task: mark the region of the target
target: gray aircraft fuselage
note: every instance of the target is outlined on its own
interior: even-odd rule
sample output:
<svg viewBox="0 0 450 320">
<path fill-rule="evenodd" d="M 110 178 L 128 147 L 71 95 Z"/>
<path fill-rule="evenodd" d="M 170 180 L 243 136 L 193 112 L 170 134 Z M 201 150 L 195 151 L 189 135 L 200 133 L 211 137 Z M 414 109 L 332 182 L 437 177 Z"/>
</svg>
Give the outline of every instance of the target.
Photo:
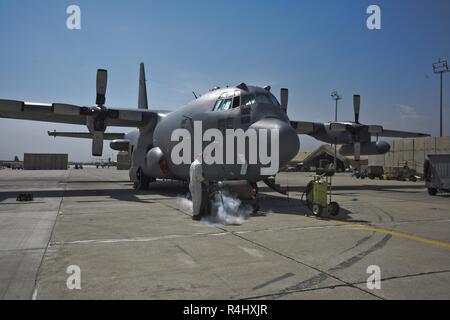
<svg viewBox="0 0 450 320">
<path fill-rule="evenodd" d="M 179 141 L 172 141 L 171 136 L 175 129 L 182 128 L 188 130 L 194 139 L 193 125 L 194 121 L 201 121 L 203 132 L 212 128 L 218 129 L 225 135 L 227 129 L 241 129 L 245 131 L 250 128 L 257 131 L 263 129 L 279 129 L 279 167 L 283 166 L 298 154 L 300 146 L 298 134 L 291 126 L 288 117 L 281 108 L 276 98 L 266 89 L 248 86 L 245 90 L 234 87 L 213 90 L 173 112 L 159 118 L 153 130 L 147 130 L 133 131 L 126 135 L 126 139 L 130 140 L 130 151 L 132 155 L 132 166 L 130 170 L 130 177 L 134 182 L 137 178 L 139 169 L 149 178 L 168 178 L 184 180 L 188 180 L 190 163 L 178 165 L 174 164 L 171 156 L 172 150 Z M 242 164 L 220 164 L 204 165 L 204 174 L 206 178 L 214 181 L 231 180 L 246 180 L 254 182 L 268 178 L 261 174 L 261 167 L 267 167 L 260 164 L 248 164 L 246 172 L 242 174 Z M 226 95 L 232 95 L 235 94 L 233 101 L 235 107 L 227 110 L 214 111 L 216 102 Z M 248 161 L 248 144 L 246 144 L 245 155 Z M 191 154 L 191 163 L 196 155 Z M 203 148 L 210 142 L 203 143 Z M 268 146 L 269 154 L 272 146 Z M 236 103 L 234 99 L 239 99 Z M 224 159 L 226 156 L 224 149 Z"/>
</svg>

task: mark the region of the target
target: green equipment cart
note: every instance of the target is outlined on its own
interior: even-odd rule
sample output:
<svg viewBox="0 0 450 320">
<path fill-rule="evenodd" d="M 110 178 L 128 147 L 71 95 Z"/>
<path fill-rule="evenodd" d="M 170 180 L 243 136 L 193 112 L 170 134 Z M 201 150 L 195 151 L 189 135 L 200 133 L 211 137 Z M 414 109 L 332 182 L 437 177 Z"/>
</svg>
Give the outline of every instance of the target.
<svg viewBox="0 0 450 320">
<path fill-rule="evenodd" d="M 340 208 L 337 202 L 332 201 L 332 177 L 334 174 L 334 169 L 330 169 L 323 169 L 318 172 L 308 184 L 305 191 L 306 197 L 306 204 L 313 214 L 318 217 L 322 216 L 325 210 L 329 215 L 334 216 L 338 216 Z"/>
</svg>

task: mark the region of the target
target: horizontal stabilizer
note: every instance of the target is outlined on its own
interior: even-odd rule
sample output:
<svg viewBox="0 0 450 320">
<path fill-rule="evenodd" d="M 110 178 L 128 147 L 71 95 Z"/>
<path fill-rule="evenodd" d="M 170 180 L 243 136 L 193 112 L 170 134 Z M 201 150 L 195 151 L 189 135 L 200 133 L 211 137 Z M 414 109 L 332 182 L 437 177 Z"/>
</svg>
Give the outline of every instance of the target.
<svg viewBox="0 0 450 320">
<path fill-rule="evenodd" d="M 48 136 L 59 137 L 80 138 L 87 139 L 91 139 L 93 138 L 93 134 L 88 132 L 64 132 L 48 131 Z M 104 133 L 103 139 L 106 140 L 111 140 L 122 139 L 126 136 L 125 135 L 124 133 Z"/>
</svg>

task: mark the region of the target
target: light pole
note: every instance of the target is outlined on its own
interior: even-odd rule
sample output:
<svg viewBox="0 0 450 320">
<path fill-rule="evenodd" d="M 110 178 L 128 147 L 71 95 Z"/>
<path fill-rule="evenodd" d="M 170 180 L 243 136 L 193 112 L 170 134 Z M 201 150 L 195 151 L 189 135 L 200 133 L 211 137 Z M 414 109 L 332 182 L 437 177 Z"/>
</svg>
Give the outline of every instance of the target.
<svg viewBox="0 0 450 320">
<path fill-rule="evenodd" d="M 335 122 L 337 122 L 338 117 L 337 119 L 338 102 L 340 99 L 341 101 L 343 97 L 336 91 L 338 90 L 333 89 L 331 93 L 331 96 L 334 101 L 335 99 Z M 336 171 L 337 169 L 337 146 L 336 142 L 337 142 L 335 139 L 334 150 L 334 165 Z"/>
<path fill-rule="evenodd" d="M 443 134 L 443 73 L 449 72 L 450 71 L 447 63 L 447 60 L 439 58 L 438 62 L 433 63 L 433 72 L 436 74 L 440 74 L 440 135 L 442 138 Z"/>
</svg>

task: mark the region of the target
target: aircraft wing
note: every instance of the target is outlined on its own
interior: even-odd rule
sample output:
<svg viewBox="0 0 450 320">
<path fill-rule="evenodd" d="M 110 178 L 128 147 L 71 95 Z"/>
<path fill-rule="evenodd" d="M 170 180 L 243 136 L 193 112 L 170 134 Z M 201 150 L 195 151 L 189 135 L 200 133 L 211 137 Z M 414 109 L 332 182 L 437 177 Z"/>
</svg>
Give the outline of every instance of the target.
<svg viewBox="0 0 450 320">
<path fill-rule="evenodd" d="M 0 118 L 4 118 L 28 120 L 62 123 L 82 125 L 86 125 L 89 117 L 97 117 L 101 112 L 101 116 L 104 120 L 107 126 L 131 127 L 139 127 L 143 126 L 153 119 L 167 114 L 167 111 L 159 111 L 139 109 L 130 109 L 108 108 L 103 110 L 97 107 L 84 107 L 75 105 L 55 103 L 51 104 L 34 103 L 12 100 L 0 100 Z"/>
<path fill-rule="evenodd" d="M 48 136 L 59 137 L 80 138 L 87 139 L 91 139 L 93 138 L 93 134 L 88 132 L 64 132 L 48 131 Z M 125 135 L 124 133 L 104 133 L 103 139 L 106 140 L 111 140 L 124 139 Z"/>
<path fill-rule="evenodd" d="M 362 125 L 354 123 L 335 122 L 331 122 L 328 124 L 331 131 L 348 131 L 359 130 L 367 128 L 368 132 L 373 136 L 385 137 L 408 138 L 417 138 L 431 136 L 428 134 L 413 132 L 390 130 L 385 129 L 381 126 L 377 125 Z M 291 121 L 291 126 L 300 134 L 311 134 L 323 127 L 326 123 L 320 123 L 300 121 Z"/>
<path fill-rule="evenodd" d="M 292 127 L 296 130 L 298 134 L 310 134 L 314 133 L 315 129 L 315 128 L 319 127 L 317 126 L 319 125 L 313 122 L 297 121 L 290 121 Z"/>
<path fill-rule="evenodd" d="M 381 137 L 387 137 L 406 138 L 417 138 L 431 136 L 428 134 L 412 132 L 400 131 L 394 130 L 390 130 L 382 129 L 381 133 L 376 134 Z"/>
</svg>

